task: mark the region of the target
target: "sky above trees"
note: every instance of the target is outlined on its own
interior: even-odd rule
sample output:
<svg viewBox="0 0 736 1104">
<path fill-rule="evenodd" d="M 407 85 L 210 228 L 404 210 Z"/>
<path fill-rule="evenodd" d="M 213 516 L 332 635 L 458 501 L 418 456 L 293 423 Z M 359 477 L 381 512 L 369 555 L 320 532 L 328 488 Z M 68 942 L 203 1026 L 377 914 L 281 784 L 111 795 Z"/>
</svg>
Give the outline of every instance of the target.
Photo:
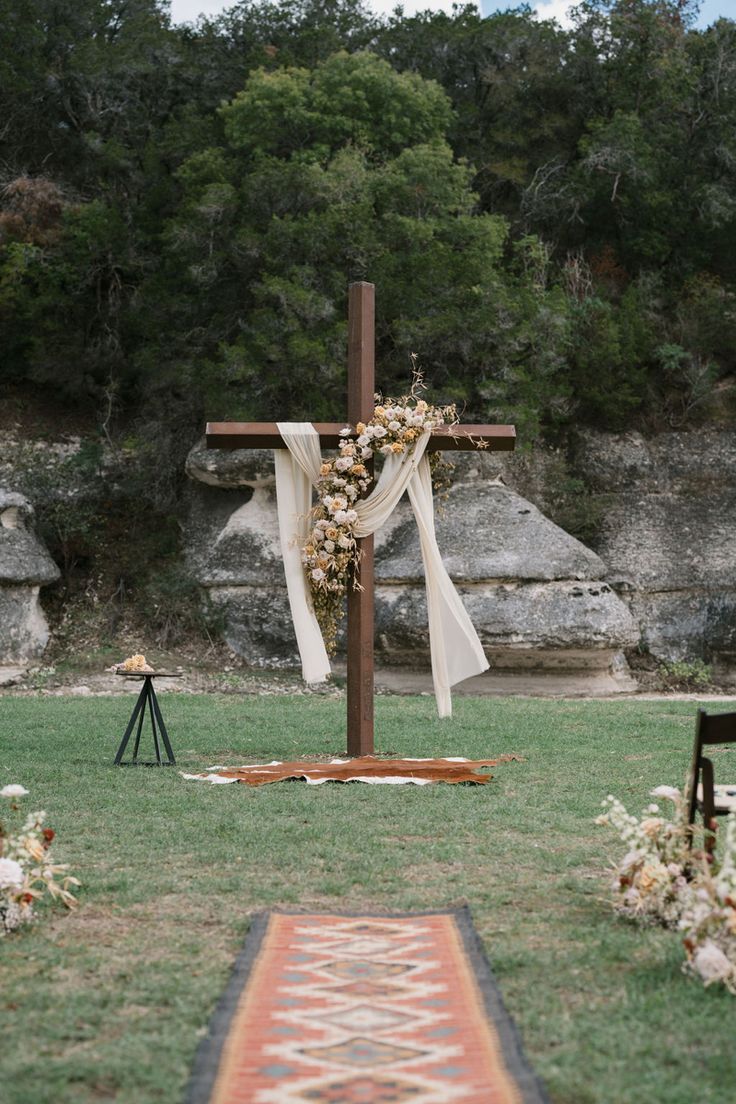
<svg viewBox="0 0 736 1104">
<path fill-rule="evenodd" d="M 172 19 L 176 22 L 195 21 L 200 14 L 214 15 L 232 6 L 233 0 L 171 0 Z M 708 26 L 721 16 L 733 18 L 736 0 L 702 0 L 697 26 Z M 543 18 L 555 18 L 563 25 L 568 24 L 567 13 L 574 0 L 529 0 L 530 6 Z M 452 0 L 403 0 L 403 6 L 406 16 L 424 10 L 452 12 Z M 496 0 L 479 0 L 479 6 L 485 15 L 516 6 L 513 0 L 500 3 Z M 389 14 L 397 7 L 397 0 L 367 0 L 368 6 L 378 13 Z"/>
</svg>

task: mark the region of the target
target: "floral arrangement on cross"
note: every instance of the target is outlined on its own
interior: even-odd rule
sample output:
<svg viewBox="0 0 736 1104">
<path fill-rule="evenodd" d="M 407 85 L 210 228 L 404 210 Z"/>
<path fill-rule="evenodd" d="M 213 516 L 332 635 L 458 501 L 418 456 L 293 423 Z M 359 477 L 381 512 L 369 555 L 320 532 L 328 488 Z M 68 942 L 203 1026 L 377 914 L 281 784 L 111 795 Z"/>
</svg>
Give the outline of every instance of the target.
<svg viewBox="0 0 736 1104">
<path fill-rule="evenodd" d="M 12 830 L 4 821 L 0 822 L 0 938 L 34 919 L 34 906 L 46 893 L 69 908 L 73 908 L 77 902 L 70 890 L 70 886 L 79 886 L 81 882 L 68 874 L 68 865 L 55 863 L 50 850 L 56 834 L 52 828 L 45 826 L 46 811 L 29 813 L 18 829 Z M 11 813 L 16 814 L 20 812 L 19 800 L 30 792 L 21 785 L 10 784 L 0 789 L 0 797 L 9 800 Z"/>
<path fill-rule="evenodd" d="M 410 453 L 423 433 L 429 432 L 437 426 L 457 424 L 458 418 L 456 405 L 435 406 L 420 397 L 426 388 L 413 357 L 413 372 L 410 393 L 398 399 L 385 399 L 377 393 L 373 417 L 366 423 L 358 422 L 355 427 L 347 426 L 342 430 L 338 454 L 322 461 L 317 491 L 318 501 L 311 515 L 311 533 L 302 550 L 302 558 L 310 585 L 313 604 L 328 654 L 335 654 L 338 624 L 343 615 L 343 600 L 350 585 L 359 588 L 356 571 L 360 557 L 355 531 L 358 515 L 355 502 L 368 491 L 372 482 L 374 457 Z M 435 487 L 443 485 L 440 471 L 451 467 L 439 452 L 429 457 Z"/>
</svg>

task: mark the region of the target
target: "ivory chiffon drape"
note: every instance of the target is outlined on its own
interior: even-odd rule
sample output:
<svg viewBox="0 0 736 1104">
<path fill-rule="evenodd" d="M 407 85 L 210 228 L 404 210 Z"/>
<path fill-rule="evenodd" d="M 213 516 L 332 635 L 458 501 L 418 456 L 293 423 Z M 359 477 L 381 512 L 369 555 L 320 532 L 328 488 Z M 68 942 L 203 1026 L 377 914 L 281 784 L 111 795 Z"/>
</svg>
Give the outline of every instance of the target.
<svg viewBox="0 0 736 1104">
<path fill-rule="evenodd" d="M 441 559 L 435 532 L 431 474 L 426 452 L 430 431 L 425 431 L 417 441 L 412 452 L 388 455 L 375 487 L 368 497 L 356 501 L 354 507 L 359 517 L 354 530 L 357 537 L 366 537 L 381 527 L 392 513 L 403 493 L 407 491 L 417 524 L 425 575 L 433 682 L 439 717 L 451 716 L 450 687 L 487 669 L 488 664 L 476 632 Z M 329 662 L 313 608 L 309 584 L 301 560 L 301 549 L 310 531 L 309 513 L 312 501 L 312 486 L 316 486 L 320 473 L 321 457 L 319 436 L 311 423 L 277 423 L 288 450 L 275 450 L 276 480 L 280 539 L 286 574 L 287 588 L 304 677 L 307 682 L 322 682 L 330 672 Z"/>
</svg>

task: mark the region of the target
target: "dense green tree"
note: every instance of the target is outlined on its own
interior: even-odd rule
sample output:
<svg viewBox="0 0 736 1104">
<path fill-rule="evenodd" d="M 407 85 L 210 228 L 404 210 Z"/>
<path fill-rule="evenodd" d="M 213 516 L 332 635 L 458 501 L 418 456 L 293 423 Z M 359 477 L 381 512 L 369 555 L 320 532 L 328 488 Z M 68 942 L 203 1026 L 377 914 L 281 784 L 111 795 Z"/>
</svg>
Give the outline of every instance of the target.
<svg viewBox="0 0 736 1104">
<path fill-rule="evenodd" d="M 558 341 L 549 344 L 550 330 L 564 330 L 564 296 L 540 284 L 526 287 L 526 268 L 507 268 L 508 225 L 502 217 L 479 212 L 472 186 L 473 168 L 455 158 L 445 138 L 451 117 L 449 103 L 437 84 L 411 74 L 400 74 L 374 54 L 340 52 L 313 68 L 254 72 L 243 91 L 221 110 L 227 144 L 193 156 L 180 170 L 183 204 L 167 229 L 167 257 L 183 278 L 171 310 L 188 318 L 187 349 L 178 349 L 177 366 L 188 355 L 193 379 L 208 380 L 208 403 L 219 403 L 220 413 L 337 417 L 344 404 L 346 286 L 350 280 L 369 278 L 378 284 L 378 326 L 383 386 L 405 388 L 412 351 L 417 351 L 436 390 L 463 400 L 478 417 L 507 416 L 513 406 L 520 421 L 536 426 L 540 408 L 562 365 Z"/>
<path fill-rule="evenodd" d="M 340 409 L 346 282 L 370 277 L 378 283 L 382 376 L 391 387 L 405 376 L 409 351 L 417 351 L 438 390 L 480 416 L 514 416 L 531 434 L 581 419 L 605 425 L 695 414 L 708 387 L 733 368 L 736 231 L 736 23 L 724 19 L 699 32 L 685 0 L 591 0 L 581 5 L 571 32 L 534 18 L 525 6 L 483 20 L 474 6 L 379 21 L 357 0 L 243 1 L 219 17 L 172 28 L 165 5 L 151 0 L 0 0 L 0 92 L 4 109 L 0 148 L 0 318 L 4 379 L 43 381 L 74 397 L 135 417 L 139 405 L 153 411 L 162 392 L 192 427 L 206 412 Z"/>
</svg>

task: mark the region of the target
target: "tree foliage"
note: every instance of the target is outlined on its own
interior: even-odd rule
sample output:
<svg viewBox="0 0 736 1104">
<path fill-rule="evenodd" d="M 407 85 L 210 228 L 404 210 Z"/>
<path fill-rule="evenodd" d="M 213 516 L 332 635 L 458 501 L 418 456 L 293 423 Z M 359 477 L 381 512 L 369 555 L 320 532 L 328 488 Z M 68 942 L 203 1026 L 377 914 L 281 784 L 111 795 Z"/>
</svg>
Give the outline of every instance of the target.
<svg viewBox="0 0 736 1104">
<path fill-rule="evenodd" d="M 339 417 L 344 409 L 347 283 L 362 278 L 377 283 L 380 381 L 387 390 L 402 386 L 412 352 L 418 352 L 436 397 L 464 403 L 468 419 L 514 419 L 527 440 L 582 422 L 612 427 L 692 421 L 732 366 L 736 327 L 736 24 L 726 18 L 698 31 L 685 0 L 586 0 L 570 32 L 534 18 L 525 6 L 483 19 L 471 5 L 446 13 L 377 19 L 357 0 L 243 1 L 220 17 L 172 27 L 164 3 L 140 0 L 0 0 L 0 89 L 4 110 L 0 140 L 0 316 L 3 379 L 38 384 L 97 408 L 109 431 L 112 410 L 179 463 L 182 445 L 206 416 Z"/>
</svg>

